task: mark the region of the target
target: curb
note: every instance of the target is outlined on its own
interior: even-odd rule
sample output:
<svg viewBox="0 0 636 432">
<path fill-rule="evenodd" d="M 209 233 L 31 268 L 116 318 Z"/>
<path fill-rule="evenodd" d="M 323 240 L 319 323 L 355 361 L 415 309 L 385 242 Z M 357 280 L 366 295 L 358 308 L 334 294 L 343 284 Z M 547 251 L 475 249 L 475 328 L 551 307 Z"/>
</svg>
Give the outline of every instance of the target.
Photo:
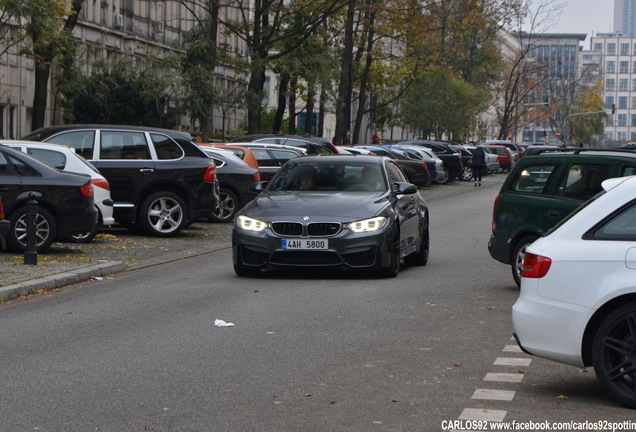
<svg viewBox="0 0 636 432">
<path fill-rule="evenodd" d="M 125 269 L 123 262 L 119 261 L 115 261 L 81 268 L 71 271 L 6 286 L 0 288 L 0 301 L 7 301 L 12 300 L 20 296 L 24 296 L 32 294 L 39 290 L 51 290 L 72 284 L 89 280 L 94 277 L 100 277 L 115 273 L 123 272 Z"/>
</svg>

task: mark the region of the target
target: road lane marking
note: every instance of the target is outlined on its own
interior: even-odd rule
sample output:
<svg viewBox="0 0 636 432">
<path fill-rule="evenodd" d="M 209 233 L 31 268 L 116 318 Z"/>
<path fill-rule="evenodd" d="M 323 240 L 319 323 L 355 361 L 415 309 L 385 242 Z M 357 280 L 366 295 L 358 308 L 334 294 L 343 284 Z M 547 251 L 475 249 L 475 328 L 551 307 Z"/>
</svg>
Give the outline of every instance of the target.
<svg viewBox="0 0 636 432">
<path fill-rule="evenodd" d="M 498 357 L 493 364 L 497 365 L 508 366 L 525 367 L 529 366 L 531 362 L 531 359 L 520 358 L 516 358 Z"/>
<path fill-rule="evenodd" d="M 471 399 L 489 400 L 508 401 L 512 401 L 516 392 L 514 391 L 503 390 L 487 389 L 476 389 Z"/>
<path fill-rule="evenodd" d="M 508 412 L 504 410 L 479 409 L 465 408 L 459 418 L 459 420 L 483 420 L 497 422 L 502 422 Z"/>
<path fill-rule="evenodd" d="M 517 383 L 521 382 L 525 375 L 520 373 L 492 373 L 488 372 L 483 380 L 485 381 L 508 382 Z"/>
</svg>

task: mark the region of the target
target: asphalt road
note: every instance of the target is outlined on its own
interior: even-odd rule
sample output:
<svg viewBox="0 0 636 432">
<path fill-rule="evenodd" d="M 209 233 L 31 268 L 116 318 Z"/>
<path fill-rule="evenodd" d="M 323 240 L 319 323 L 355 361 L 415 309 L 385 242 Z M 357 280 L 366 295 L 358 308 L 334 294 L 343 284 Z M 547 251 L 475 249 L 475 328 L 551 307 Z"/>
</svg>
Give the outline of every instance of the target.
<svg viewBox="0 0 636 432">
<path fill-rule="evenodd" d="M 514 352 L 509 311 L 518 294 L 508 268 L 491 260 L 487 251 L 492 206 L 498 187 L 473 188 L 445 198 L 431 198 L 431 259 L 425 268 L 403 268 L 397 279 L 374 279 L 332 272 L 268 273 L 254 280 L 234 276 L 229 249 L 119 274 L 110 279 L 79 284 L 49 295 L 36 296 L 30 301 L 12 302 L 0 307 L 0 408 L 0 431 L 388 431 L 441 431 L 443 422 L 469 417 L 474 413 L 503 415 L 503 421 L 630 421 L 634 414 L 602 395 L 593 374 Z M 522 376 L 522 382 L 485 381 L 493 372 Z M 500 357 L 531 361 L 526 367 L 495 364 Z M 235 327 L 215 327 L 215 319 L 235 323 Z"/>
</svg>

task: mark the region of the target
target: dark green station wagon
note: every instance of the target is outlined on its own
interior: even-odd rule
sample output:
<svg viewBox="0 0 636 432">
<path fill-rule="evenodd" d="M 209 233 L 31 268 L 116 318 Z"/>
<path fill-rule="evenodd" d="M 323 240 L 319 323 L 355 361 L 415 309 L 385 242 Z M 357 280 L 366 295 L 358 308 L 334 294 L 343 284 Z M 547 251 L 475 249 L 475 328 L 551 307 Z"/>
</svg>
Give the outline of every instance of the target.
<svg viewBox="0 0 636 432">
<path fill-rule="evenodd" d="M 584 202 L 602 190 L 601 182 L 608 178 L 636 175 L 636 152 L 611 149 L 573 149 L 556 153 L 546 153 L 522 158 L 514 167 L 506 179 L 494 204 L 491 236 L 488 246 L 491 257 L 505 264 L 510 264 L 515 282 L 520 286 L 520 272 L 527 246 L 544 234 Z"/>
</svg>

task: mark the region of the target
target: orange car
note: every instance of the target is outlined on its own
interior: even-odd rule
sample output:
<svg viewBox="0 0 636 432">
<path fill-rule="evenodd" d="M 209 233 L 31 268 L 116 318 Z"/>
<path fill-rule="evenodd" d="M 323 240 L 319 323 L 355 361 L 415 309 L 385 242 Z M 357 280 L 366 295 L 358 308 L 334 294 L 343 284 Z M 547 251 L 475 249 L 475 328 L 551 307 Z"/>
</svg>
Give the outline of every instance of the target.
<svg viewBox="0 0 636 432">
<path fill-rule="evenodd" d="M 250 166 L 258 168 L 262 181 L 269 181 L 286 161 L 301 155 L 305 154 L 305 150 L 300 148 L 279 146 L 253 143 L 247 143 L 244 145 L 238 144 L 212 144 L 213 147 L 229 150 L 233 152 Z"/>
</svg>

